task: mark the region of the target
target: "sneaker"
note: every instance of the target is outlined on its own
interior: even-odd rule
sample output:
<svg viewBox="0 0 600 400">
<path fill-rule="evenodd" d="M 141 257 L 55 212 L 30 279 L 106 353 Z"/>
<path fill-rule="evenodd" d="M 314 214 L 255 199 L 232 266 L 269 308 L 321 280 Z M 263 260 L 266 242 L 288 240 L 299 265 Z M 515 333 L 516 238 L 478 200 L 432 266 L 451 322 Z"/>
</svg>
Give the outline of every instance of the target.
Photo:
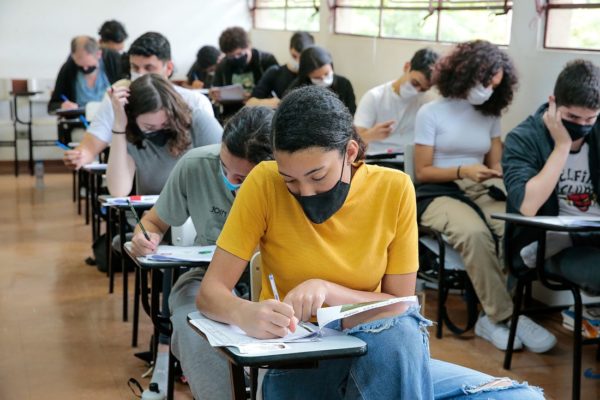
<svg viewBox="0 0 600 400">
<path fill-rule="evenodd" d="M 499 323 L 495 324 L 486 315 L 482 314 L 478 319 L 475 325 L 475 334 L 492 343 L 497 349 L 504 351 L 507 349 L 509 334 L 509 329 L 505 324 Z M 523 346 L 523 345 L 517 334 L 514 341 L 513 350 L 520 350 Z"/>
<path fill-rule="evenodd" d="M 539 325 L 529 318 L 527 316 L 521 315 L 518 322 L 516 333 L 517 337 L 521 340 L 526 349 L 535 353 L 543 353 L 548 351 L 556 345 L 557 341 L 556 337 L 546 329 Z"/>
</svg>

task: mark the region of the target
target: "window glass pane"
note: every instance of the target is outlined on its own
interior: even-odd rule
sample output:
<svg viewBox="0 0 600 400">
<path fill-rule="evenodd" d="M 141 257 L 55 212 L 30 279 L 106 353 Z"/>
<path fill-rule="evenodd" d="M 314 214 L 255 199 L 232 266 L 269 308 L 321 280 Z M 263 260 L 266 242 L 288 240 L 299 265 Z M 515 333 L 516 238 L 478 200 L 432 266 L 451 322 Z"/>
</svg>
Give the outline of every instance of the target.
<svg viewBox="0 0 600 400">
<path fill-rule="evenodd" d="M 285 0 L 256 0 L 255 3 L 255 7 L 259 8 L 280 7 L 284 7 L 285 5 Z"/>
<path fill-rule="evenodd" d="M 600 4 L 600 0 L 549 0 L 549 4 L 553 5 L 556 4 L 567 4 L 571 5 L 576 4 L 576 5 L 585 4 Z"/>
<path fill-rule="evenodd" d="M 337 2 L 336 0 L 336 5 L 341 6 L 352 6 L 356 7 L 367 6 L 372 6 L 379 7 L 380 5 L 380 0 L 338 0 Z"/>
<path fill-rule="evenodd" d="M 318 12 L 313 9 L 288 9 L 287 14 L 287 24 L 286 29 L 292 31 L 302 30 L 315 32 L 319 30 L 320 17 Z"/>
<path fill-rule="evenodd" d="M 262 29 L 270 29 L 281 30 L 285 29 L 285 13 L 284 9 L 258 9 L 254 11 L 255 24 L 255 28 Z"/>
<path fill-rule="evenodd" d="M 548 15 L 545 47 L 584 49 L 600 50 L 600 42 L 599 38 L 600 30 L 600 9 L 550 9 Z"/>
<path fill-rule="evenodd" d="M 382 29 L 381 36 L 388 37 L 412 39 L 435 40 L 435 35 L 438 15 L 435 13 L 423 20 L 428 15 L 428 11 L 389 10 L 388 10 L 384 10 L 382 16 Z"/>
<path fill-rule="evenodd" d="M 477 39 L 484 39 L 496 44 L 507 45 L 510 40 L 510 32 L 512 16 L 512 11 L 502 15 L 497 15 L 492 11 L 443 11 L 440 16 L 439 41 L 459 42 Z"/>
<path fill-rule="evenodd" d="M 351 9 L 337 8 L 335 16 L 335 33 L 342 33 L 373 36 L 378 36 L 379 32 L 379 10 L 363 9 Z"/>
</svg>

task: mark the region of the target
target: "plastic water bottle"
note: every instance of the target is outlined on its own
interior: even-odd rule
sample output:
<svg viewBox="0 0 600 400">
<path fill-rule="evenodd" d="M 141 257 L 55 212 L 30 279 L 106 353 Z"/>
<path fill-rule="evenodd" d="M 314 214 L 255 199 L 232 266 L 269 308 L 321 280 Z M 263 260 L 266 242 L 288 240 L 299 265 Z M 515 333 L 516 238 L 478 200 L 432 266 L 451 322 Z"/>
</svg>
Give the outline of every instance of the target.
<svg viewBox="0 0 600 400">
<path fill-rule="evenodd" d="M 165 398 L 165 393 L 159 390 L 159 388 L 158 383 L 154 382 L 153 382 L 151 383 L 150 384 L 149 389 L 143 391 L 141 399 L 144 400 L 164 400 Z"/>
<path fill-rule="evenodd" d="M 34 168 L 35 182 L 35 188 L 38 189 L 43 189 L 44 187 L 44 166 L 43 161 L 40 160 L 35 162 Z"/>
<path fill-rule="evenodd" d="M 149 388 L 142 393 L 142 400 L 164 400 L 166 397 L 166 390 L 168 382 L 168 370 L 169 366 L 168 362 L 169 352 L 159 352 L 157 355 L 154 366 L 151 382 Z"/>
</svg>

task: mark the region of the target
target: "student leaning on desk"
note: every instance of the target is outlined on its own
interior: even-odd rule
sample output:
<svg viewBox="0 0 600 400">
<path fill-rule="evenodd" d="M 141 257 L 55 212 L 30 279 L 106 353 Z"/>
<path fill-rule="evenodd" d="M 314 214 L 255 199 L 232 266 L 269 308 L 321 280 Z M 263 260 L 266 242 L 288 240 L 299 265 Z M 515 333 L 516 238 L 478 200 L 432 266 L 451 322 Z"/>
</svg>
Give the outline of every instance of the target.
<svg viewBox="0 0 600 400">
<path fill-rule="evenodd" d="M 240 190 L 217 243 L 218 247 L 198 292 L 197 303 L 199 310 L 210 318 L 239 326 L 249 335 L 259 338 L 280 337 L 295 329 L 296 321 L 311 319 L 323 304 L 336 305 L 414 295 L 418 259 L 415 193 L 409 177 L 402 172 L 362 163 L 364 146 L 354 128 L 351 114 L 335 94 L 324 88 L 309 86 L 292 91 L 282 101 L 273 119 L 272 139 L 275 161 L 263 162 L 251 172 Z M 495 391 L 495 398 L 543 399 L 537 389 L 505 379 L 498 379 L 458 366 L 430 359 L 427 329 L 431 322 L 423 318 L 416 307 L 392 306 L 348 318 L 333 328 L 343 329 L 365 341 L 368 346 L 367 355 L 353 359 L 325 360 L 315 369 L 268 370 L 263 383 L 263 394 L 266 399 L 401 399 L 478 398 L 482 390 Z M 263 281 L 260 302 L 252 302 L 233 296 L 232 290 L 258 245 L 261 251 Z M 275 301 L 267 277 L 273 274 L 283 301 Z M 466 387 L 474 388 L 466 394 Z"/>
<path fill-rule="evenodd" d="M 270 135 L 273 110 L 262 106 L 242 109 L 229 120 L 223 132 L 222 143 L 190 150 L 175 166 L 156 204 L 142 219 L 142 223 L 149 233 L 151 241 L 147 241 L 137 226 L 132 241 L 132 251 L 139 256 L 153 253 L 170 226 L 181 226 L 190 216 L 196 231 L 195 245 L 214 245 L 229 213 L 238 189 L 252 169 L 263 160 L 272 159 Z M 225 390 L 229 386 L 228 367 L 210 345 L 188 326 L 187 314 L 196 310 L 195 297 L 206 270 L 198 268 L 182 275 L 172 289 L 169 301 L 173 331 L 171 339 L 171 349 L 181 363 L 182 369 L 195 398 L 202 399 L 228 398 L 229 394 Z"/>
</svg>

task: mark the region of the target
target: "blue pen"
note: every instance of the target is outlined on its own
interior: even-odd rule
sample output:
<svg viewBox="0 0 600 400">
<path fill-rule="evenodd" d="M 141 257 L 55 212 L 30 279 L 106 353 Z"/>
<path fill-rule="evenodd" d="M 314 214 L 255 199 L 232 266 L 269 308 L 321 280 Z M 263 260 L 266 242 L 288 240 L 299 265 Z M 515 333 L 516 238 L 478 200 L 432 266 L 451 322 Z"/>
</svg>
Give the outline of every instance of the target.
<svg viewBox="0 0 600 400">
<path fill-rule="evenodd" d="M 55 143 L 56 146 L 64 150 L 72 150 L 72 148 L 66 145 L 58 140 L 56 140 Z"/>
<path fill-rule="evenodd" d="M 70 100 L 63 94 L 61 94 L 60 97 L 63 102 L 66 102 Z"/>
<path fill-rule="evenodd" d="M 79 118 L 80 120 L 83 124 L 86 129 L 90 128 L 89 127 L 89 123 L 85 116 L 84 115 L 80 115 Z"/>
</svg>

